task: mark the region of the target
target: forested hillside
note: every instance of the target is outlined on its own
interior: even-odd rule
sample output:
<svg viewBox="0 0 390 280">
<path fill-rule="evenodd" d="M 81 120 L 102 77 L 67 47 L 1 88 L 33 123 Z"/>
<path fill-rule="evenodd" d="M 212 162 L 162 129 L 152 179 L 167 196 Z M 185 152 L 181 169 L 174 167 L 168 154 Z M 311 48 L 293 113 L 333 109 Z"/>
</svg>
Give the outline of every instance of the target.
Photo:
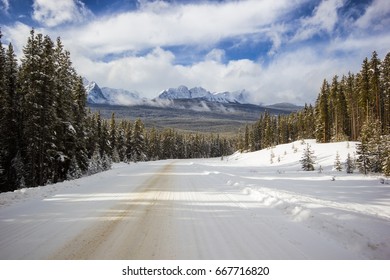
<svg viewBox="0 0 390 280">
<path fill-rule="evenodd" d="M 314 106 L 310 105 L 305 105 L 304 109 L 296 113 L 274 116 L 266 113 L 253 125 L 248 125 L 239 138 L 239 149 L 255 151 L 275 145 L 286 143 L 299 139 L 315 138 L 320 143 L 343 141 L 362 141 L 358 148 L 358 161 L 359 167 L 363 173 L 372 172 L 383 172 L 390 176 L 390 53 L 387 54 L 383 61 L 379 59 L 377 53 L 374 51 L 370 60 L 364 59 L 360 73 L 355 74 L 349 73 L 340 78 L 336 74 L 330 82 L 325 79 L 322 84 L 318 97 Z"/>
</svg>

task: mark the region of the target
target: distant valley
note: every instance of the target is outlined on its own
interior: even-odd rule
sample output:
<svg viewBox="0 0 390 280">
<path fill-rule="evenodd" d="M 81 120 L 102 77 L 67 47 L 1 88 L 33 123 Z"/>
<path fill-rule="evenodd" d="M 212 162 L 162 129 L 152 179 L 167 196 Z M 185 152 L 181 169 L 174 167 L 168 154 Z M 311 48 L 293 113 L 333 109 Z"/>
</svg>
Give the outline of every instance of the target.
<svg viewBox="0 0 390 280">
<path fill-rule="evenodd" d="M 117 119 L 133 119 L 141 118 L 147 127 L 155 127 L 161 129 L 168 127 L 190 132 L 211 132 L 227 134 L 235 133 L 247 123 L 251 123 L 257 120 L 261 114 L 267 111 L 271 114 L 288 114 L 294 111 L 301 109 L 302 107 L 287 103 L 281 103 L 268 106 L 263 106 L 249 103 L 249 96 L 244 90 L 239 92 L 226 92 L 213 94 L 201 87 L 190 89 L 184 86 L 177 88 L 172 88 L 162 91 L 156 98 L 152 99 L 141 98 L 138 93 L 119 89 L 101 88 L 94 82 L 84 84 L 88 95 L 87 99 L 89 108 L 94 112 L 100 111 L 102 117 L 108 119 L 114 112 Z"/>
</svg>

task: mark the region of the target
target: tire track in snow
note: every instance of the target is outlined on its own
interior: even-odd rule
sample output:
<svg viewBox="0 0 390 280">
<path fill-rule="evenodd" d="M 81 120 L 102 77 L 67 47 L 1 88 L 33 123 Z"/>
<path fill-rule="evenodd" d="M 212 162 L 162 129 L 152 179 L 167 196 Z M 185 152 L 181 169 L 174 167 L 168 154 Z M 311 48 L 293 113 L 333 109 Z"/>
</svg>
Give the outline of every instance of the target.
<svg viewBox="0 0 390 280">
<path fill-rule="evenodd" d="M 139 187 L 129 201 L 120 203 L 114 207 L 108 210 L 101 216 L 100 221 L 96 223 L 82 232 L 72 240 L 66 244 L 51 257 L 53 259 L 138 259 L 143 257 L 142 251 L 146 249 L 145 247 L 147 237 L 152 234 L 156 237 L 162 235 L 161 228 L 164 223 L 164 217 L 167 217 L 166 213 L 158 215 L 157 220 L 153 215 L 154 209 L 159 201 L 165 201 L 162 198 L 163 192 L 158 191 L 161 187 L 165 187 L 169 186 L 169 176 L 165 175 L 172 170 L 173 162 L 166 165 L 158 172 Z M 148 240 L 148 246 L 156 246 L 157 243 L 151 244 Z M 152 223 L 151 219 L 154 219 Z"/>
</svg>

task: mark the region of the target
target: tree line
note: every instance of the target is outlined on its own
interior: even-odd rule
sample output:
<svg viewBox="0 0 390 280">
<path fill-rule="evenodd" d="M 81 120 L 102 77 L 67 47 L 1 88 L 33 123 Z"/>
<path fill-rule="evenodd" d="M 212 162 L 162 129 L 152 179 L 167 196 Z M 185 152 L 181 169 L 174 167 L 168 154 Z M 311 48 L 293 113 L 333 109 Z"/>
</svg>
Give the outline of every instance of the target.
<svg viewBox="0 0 390 280">
<path fill-rule="evenodd" d="M 115 162 L 125 162 L 129 163 L 134 162 L 165 159 L 177 159 L 200 158 L 219 157 L 230 154 L 235 150 L 235 142 L 231 139 L 212 134 L 190 133 L 179 132 L 171 128 L 167 128 L 160 130 L 153 127 L 150 129 L 146 129 L 141 119 L 137 119 L 133 121 L 126 119 L 117 120 L 114 112 L 110 120 L 102 119 L 99 111 L 94 114 L 89 112 L 86 119 L 90 132 L 91 137 L 88 141 L 89 151 L 99 151 L 99 155 L 107 155 L 109 159 Z M 93 153 L 88 155 L 93 158 Z"/>
<path fill-rule="evenodd" d="M 366 174 L 370 172 L 382 172 L 389 176 L 390 170 L 390 52 L 386 55 L 383 61 L 379 59 L 377 54 L 374 50 L 370 59 L 364 58 L 360 72 L 356 74 L 350 73 L 341 77 L 335 75 L 331 82 L 324 79 L 314 106 L 305 104 L 302 110 L 286 115 L 271 115 L 267 112 L 260 116 L 259 120 L 253 124 L 245 126 L 245 131 L 241 132 L 237 141 L 239 149 L 253 151 L 301 139 L 315 138 L 319 142 L 323 143 L 341 141 L 360 141 L 357 151 L 358 155 L 357 162 L 360 171 Z"/>
</svg>

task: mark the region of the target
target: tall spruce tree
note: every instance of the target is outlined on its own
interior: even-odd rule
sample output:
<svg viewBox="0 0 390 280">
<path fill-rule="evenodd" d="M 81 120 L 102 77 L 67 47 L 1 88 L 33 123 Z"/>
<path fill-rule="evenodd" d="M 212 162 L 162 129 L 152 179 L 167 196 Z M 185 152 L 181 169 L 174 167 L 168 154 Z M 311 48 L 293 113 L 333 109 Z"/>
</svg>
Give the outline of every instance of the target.
<svg viewBox="0 0 390 280">
<path fill-rule="evenodd" d="M 4 106 L 5 102 L 4 103 L 5 95 L 5 50 L 2 44 L 2 39 L 1 41 L 2 35 L 0 28 L 0 133 L 5 133 L 5 127 L 6 123 L 5 118 L 5 110 Z M 3 143 L 4 141 L 2 137 L 0 137 L 0 192 L 8 190 L 8 186 L 6 183 L 6 175 L 5 166 L 6 168 L 5 158 L 7 151 Z"/>
<path fill-rule="evenodd" d="M 316 111 L 315 109 L 316 117 L 316 138 L 318 142 L 324 143 L 329 142 L 330 138 L 330 122 L 328 106 L 328 98 L 330 90 L 329 91 L 329 86 L 328 82 L 324 79 L 319 96 L 317 99 L 316 104 Z"/>
<path fill-rule="evenodd" d="M 390 177 L 390 134 L 382 136 L 382 145 L 383 149 L 382 154 L 383 152 L 382 165 L 382 171 L 385 176 Z"/>
<path fill-rule="evenodd" d="M 383 128 L 383 134 L 386 135 L 390 134 L 390 52 L 389 52 L 384 59 L 382 64 L 381 83 L 381 87 L 383 91 L 383 103 L 382 101 L 383 109 L 382 120 Z"/>
<path fill-rule="evenodd" d="M 383 99 L 381 86 L 380 81 L 380 77 L 381 75 L 380 70 L 381 66 L 381 62 L 376 51 L 374 51 L 369 62 L 369 93 L 370 105 L 372 112 L 371 114 L 377 119 L 380 120 L 382 119 L 383 110 L 382 101 Z"/>
<path fill-rule="evenodd" d="M 6 53 L 4 72 L 5 76 L 2 103 L 3 107 L 2 126 L 2 131 L 4 132 L 1 137 L 2 138 L 1 145 L 6 152 L 3 156 L 3 162 L 5 179 L 5 183 L 8 187 L 11 190 L 19 188 L 19 182 L 21 182 L 21 177 L 24 172 L 23 165 L 21 158 L 21 145 L 22 129 L 20 124 L 21 122 L 21 97 L 17 90 L 18 76 L 18 69 L 16 57 L 11 42 Z"/>
</svg>

